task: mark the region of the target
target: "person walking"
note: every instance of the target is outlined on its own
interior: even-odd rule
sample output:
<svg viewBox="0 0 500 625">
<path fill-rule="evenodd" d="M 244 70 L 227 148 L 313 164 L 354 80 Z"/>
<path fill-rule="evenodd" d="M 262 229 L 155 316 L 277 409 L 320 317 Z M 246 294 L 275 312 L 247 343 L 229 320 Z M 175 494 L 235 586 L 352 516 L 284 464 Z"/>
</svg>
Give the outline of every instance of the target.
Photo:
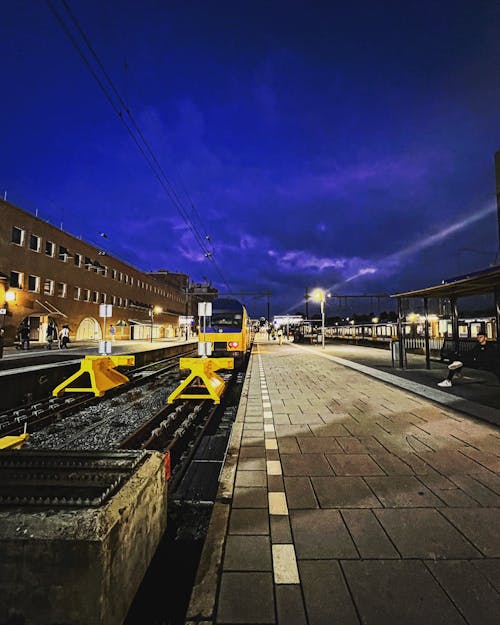
<svg viewBox="0 0 500 625">
<path fill-rule="evenodd" d="M 111 341 L 114 341 L 115 339 L 116 329 L 114 325 L 111 325 L 109 329 L 110 337 Z"/>
<path fill-rule="evenodd" d="M 64 325 L 59 335 L 59 343 L 60 349 L 64 349 L 62 348 L 68 349 L 69 337 L 69 329 L 67 325 Z"/>
<path fill-rule="evenodd" d="M 53 341 L 57 338 L 57 330 L 53 321 L 50 321 L 47 327 L 46 333 L 47 347 L 48 350 L 51 350 L 52 348 Z"/>
</svg>

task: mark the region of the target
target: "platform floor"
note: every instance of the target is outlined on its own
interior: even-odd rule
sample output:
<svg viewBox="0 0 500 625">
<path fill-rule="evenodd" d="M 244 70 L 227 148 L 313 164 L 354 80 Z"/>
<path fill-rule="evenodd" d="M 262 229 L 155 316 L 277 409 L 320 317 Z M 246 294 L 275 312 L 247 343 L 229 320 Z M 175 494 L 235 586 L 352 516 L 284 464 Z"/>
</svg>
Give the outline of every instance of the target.
<svg viewBox="0 0 500 625">
<path fill-rule="evenodd" d="M 323 350 L 273 342 L 258 342 L 254 347 L 215 507 L 186 621 L 208 624 L 351 625 L 496 624 L 500 623 L 500 429 L 495 425 L 463 414 L 439 403 L 439 393 L 433 400 L 339 363 Z"/>
</svg>

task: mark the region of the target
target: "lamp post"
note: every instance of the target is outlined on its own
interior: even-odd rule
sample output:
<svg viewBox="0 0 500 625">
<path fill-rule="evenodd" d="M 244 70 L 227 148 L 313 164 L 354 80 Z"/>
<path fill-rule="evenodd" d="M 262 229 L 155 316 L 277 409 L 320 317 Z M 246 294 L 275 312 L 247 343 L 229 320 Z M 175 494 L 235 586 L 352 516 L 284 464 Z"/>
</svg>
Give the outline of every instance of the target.
<svg viewBox="0 0 500 625">
<path fill-rule="evenodd" d="M 321 311 L 322 331 L 322 349 L 326 348 L 325 347 L 325 304 L 327 295 L 324 290 L 318 288 L 313 291 L 311 295 L 312 299 L 319 302 Z"/>
<path fill-rule="evenodd" d="M 151 315 L 151 325 L 150 340 L 151 344 L 153 341 L 153 337 L 154 317 L 154 313 L 158 314 L 162 312 L 164 312 L 163 311 L 162 307 L 158 306 L 153 306 L 152 304 L 150 313 Z"/>
</svg>

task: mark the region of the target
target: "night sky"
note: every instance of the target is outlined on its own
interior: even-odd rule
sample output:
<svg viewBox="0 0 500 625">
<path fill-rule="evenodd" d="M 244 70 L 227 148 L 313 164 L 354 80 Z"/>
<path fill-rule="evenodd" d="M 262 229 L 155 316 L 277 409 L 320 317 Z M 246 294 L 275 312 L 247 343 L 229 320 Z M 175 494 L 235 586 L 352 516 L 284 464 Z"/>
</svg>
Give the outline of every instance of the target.
<svg viewBox="0 0 500 625">
<path fill-rule="evenodd" d="M 208 280 L 224 292 L 271 292 L 271 314 L 303 310 L 304 291 L 318 286 L 340 294 L 393 293 L 439 283 L 442 279 L 485 267 L 495 261 L 498 244 L 493 153 L 500 149 L 500 4 L 496 1 L 471 0 L 358 2 L 115 0 L 25 0 L 3 3 L 0 19 L 1 134 L 0 193 L 9 201 L 105 249 L 142 270 L 166 269 L 188 273 L 195 282 Z M 266 313 L 266 298 L 240 295 L 254 317 Z M 101 88 L 53 12 L 58 14 L 101 83 Z"/>
</svg>

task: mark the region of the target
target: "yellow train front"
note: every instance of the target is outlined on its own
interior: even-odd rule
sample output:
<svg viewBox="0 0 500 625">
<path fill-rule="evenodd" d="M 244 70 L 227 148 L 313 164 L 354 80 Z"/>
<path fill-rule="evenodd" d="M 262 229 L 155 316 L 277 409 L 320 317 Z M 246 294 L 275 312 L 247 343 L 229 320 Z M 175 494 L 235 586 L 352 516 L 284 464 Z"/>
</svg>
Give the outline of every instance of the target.
<svg viewBox="0 0 500 625">
<path fill-rule="evenodd" d="M 199 336 L 199 342 L 211 342 L 213 346 L 212 357 L 234 357 L 234 368 L 241 367 L 251 346 L 252 338 L 252 331 L 246 309 L 239 301 L 232 299 L 224 299 L 220 298 L 212 302 L 212 316 L 206 319 L 205 328 L 200 327 Z"/>
</svg>

